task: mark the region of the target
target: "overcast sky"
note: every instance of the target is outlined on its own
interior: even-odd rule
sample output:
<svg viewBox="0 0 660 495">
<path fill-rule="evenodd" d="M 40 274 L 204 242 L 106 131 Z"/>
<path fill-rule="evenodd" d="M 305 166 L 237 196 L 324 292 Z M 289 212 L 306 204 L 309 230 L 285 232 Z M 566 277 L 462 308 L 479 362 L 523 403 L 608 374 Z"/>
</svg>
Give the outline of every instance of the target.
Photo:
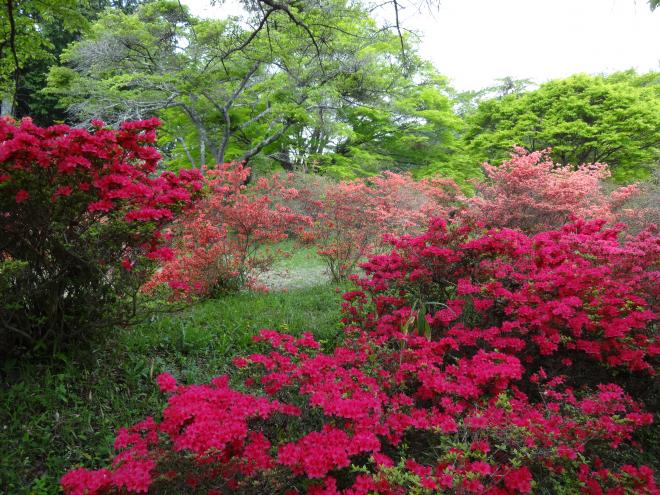
<svg viewBox="0 0 660 495">
<path fill-rule="evenodd" d="M 641 72 L 660 69 L 660 7 L 652 14 L 646 0 L 442 0 L 438 10 L 419 12 L 410 7 L 403 13 L 403 25 L 418 31 L 421 36 L 421 54 L 432 61 L 439 71 L 450 78 L 458 90 L 479 89 L 492 84 L 495 79 L 510 76 L 520 79 L 528 78 L 538 83 L 579 72 L 598 73 L 634 68 Z M 227 13 L 237 13 L 235 0 L 228 0 L 225 6 L 209 7 L 209 0 L 182 0 L 197 16 L 220 16 Z"/>
</svg>

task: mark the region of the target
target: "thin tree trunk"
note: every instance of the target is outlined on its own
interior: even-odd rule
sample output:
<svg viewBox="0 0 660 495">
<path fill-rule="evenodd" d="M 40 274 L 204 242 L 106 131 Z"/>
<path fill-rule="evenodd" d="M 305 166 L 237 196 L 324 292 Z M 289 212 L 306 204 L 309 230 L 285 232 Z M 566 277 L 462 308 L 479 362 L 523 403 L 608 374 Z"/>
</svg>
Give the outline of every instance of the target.
<svg viewBox="0 0 660 495">
<path fill-rule="evenodd" d="M 176 138 L 177 140 L 181 145 L 188 159 L 191 164 L 192 168 L 196 168 L 196 164 L 194 158 L 191 153 L 190 150 L 186 144 L 185 141 L 181 136 L 177 136 Z"/>
<path fill-rule="evenodd" d="M 204 128 L 204 130 L 200 132 L 200 128 L 198 128 L 199 138 L 200 157 L 200 161 L 199 165 L 201 169 L 205 164 L 206 150 L 206 133 Z"/>
<path fill-rule="evenodd" d="M 217 155 L 215 159 L 217 163 L 224 163 L 225 150 L 226 150 L 231 134 L 231 121 L 229 111 L 229 109 L 225 107 L 222 111 L 225 123 L 222 139 Z"/>
</svg>

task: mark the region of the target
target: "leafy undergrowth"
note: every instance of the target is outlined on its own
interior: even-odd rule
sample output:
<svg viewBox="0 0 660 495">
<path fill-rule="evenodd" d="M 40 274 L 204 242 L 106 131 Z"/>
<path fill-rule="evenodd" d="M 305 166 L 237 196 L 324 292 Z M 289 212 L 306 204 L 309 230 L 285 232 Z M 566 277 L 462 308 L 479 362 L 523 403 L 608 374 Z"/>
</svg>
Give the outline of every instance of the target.
<svg viewBox="0 0 660 495">
<path fill-rule="evenodd" d="M 40 357 L 4 362 L 0 372 L 0 493 L 23 494 L 42 494 L 59 493 L 59 477 L 73 465 L 100 466 L 106 464 L 112 453 L 111 446 L 118 425 L 128 425 L 162 407 L 165 400 L 155 383 L 155 376 L 167 371 L 185 383 L 204 382 L 226 369 L 234 356 L 243 352 L 251 343 L 251 337 L 264 327 L 274 328 L 296 335 L 309 330 L 326 346 L 332 347 L 340 334 L 339 300 L 346 286 L 321 285 L 304 289 L 262 294 L 241 294 L 199 304 L 180 314 L 159 316 L 137 328 L 114 332 L 107 341 L 74 357 L 62 354 L 47 358 Z"/>
</svg>

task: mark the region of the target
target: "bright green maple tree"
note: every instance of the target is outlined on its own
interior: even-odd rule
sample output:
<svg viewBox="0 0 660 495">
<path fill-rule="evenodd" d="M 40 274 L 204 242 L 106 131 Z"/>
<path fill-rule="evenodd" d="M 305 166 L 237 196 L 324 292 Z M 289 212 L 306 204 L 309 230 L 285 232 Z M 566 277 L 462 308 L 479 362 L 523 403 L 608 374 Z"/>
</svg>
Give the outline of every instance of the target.
<svg viewBox="0 0 660 495">
<path fill-rule="evenodd" d="M 581 74 L 543 84 L 535 90 L 482 101 L 474 113 L 467 117 L 467 126 L 464 136 L 465 150 L 472 160 L 496 162 L 507 157 L 513 146 L 522 146 L 532 151 L 552 147 L 552 158 L 558 163 L 575 164 L 594 162 L 604 162 L 609 164 L 617 181 L 628 181 L 646 178 L 657 165 L 660 157 L 660 115 L 659 80 L 656 74 L 638 75 L 630 71 L 607 76 L 592 76 Z"/>
</svg>

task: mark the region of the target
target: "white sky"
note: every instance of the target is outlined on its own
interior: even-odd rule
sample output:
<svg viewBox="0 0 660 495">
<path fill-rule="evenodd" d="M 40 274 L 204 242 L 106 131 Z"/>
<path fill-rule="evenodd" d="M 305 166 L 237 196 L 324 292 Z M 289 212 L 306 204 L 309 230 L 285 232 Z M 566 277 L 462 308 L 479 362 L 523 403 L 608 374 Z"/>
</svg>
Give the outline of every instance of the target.
<svg viewBox="0 0 660 495">
<path fill-rule="evenodd" d="M 450 78 L 454 86 L 460 90 L 478 89 L 491 85 L 495 79 L 510 76 L 519 79 L 531 79 L 537 83 L 579 72 L 598 73 L 634 68 L 641 72 L 660 69 L 660 7 L 652 14 L 646 0 L 442 0 L 438 10 L 418 12 L 409 6 L 402 14 L 402 24 L 419 32 L 422 37 L 420 50 L 422 55 L 433 62 L 439 71 Z M 211 7 L 208 0 L 182 0 L 196 15 L 218 17 L 237 13 L 236 0 L 227 0 L 225 5 Z"/>
</svg>

